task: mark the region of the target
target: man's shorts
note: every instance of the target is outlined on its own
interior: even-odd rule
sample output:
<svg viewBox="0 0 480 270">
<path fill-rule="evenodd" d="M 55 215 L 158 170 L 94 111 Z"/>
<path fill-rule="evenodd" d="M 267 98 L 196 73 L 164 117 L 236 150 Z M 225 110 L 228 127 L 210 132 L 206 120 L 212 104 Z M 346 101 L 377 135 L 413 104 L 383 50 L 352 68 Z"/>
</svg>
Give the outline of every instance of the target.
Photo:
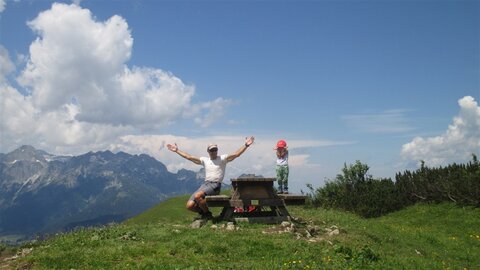
<svg viewBox="0 0 480 270">
<path fill-rule="evenodd" d="M 221 186 L 221 182 L 218 182 L 206 181 L 190 196 L 189 200 L 191 201 L 195 201 L 194 198 L 195 193 L 201 191 L 205 192 L 206 195 L 216 195 L 220 194 Z"/>
</svg>

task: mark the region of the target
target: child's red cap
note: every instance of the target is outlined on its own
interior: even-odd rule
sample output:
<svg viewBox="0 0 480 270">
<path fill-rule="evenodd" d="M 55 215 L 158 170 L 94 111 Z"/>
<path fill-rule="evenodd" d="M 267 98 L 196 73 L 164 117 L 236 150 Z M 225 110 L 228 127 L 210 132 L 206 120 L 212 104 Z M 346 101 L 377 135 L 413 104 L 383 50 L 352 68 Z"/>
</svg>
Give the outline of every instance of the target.
<svg viewBox="0 0 480 270">
<path fill-rule="evenodd" d="M 282 140 L 279 140 L 276 145 L 276 149 L 279 148 L 285 148 L 287 145 L 286 141 Z"/>
</svg>

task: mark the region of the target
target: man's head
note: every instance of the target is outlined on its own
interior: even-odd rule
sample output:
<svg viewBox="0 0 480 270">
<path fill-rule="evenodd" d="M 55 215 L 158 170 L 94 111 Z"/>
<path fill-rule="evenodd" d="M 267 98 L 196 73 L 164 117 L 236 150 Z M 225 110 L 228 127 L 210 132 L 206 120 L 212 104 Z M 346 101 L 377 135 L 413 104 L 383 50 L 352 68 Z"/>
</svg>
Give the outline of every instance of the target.
<svg viewBox="0 0 480 270">
<path fill-rule="evenodd" d="M 207 150 L 209 154 L 211 159 L 215 159 L 217 157 L 218 151 L 218 146 L 215 144 L 210 144 L 207 148 Z"/>
</svg>

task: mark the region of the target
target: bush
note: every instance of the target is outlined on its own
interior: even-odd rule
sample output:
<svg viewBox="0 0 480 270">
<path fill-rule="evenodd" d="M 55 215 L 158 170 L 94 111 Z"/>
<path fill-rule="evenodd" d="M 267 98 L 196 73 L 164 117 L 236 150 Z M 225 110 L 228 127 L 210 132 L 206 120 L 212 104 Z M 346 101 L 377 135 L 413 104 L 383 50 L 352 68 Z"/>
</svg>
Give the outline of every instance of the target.
<svg viewBox="0 0 480 270">
<path fill-rule="evenodd" d="M 436 202 L 451 201 L 461 205 L 468 205 L 480 207 L 480 164 L 476 156 L 472 154 L 472 161 L 466 164 L 451 164 L 446 167 L 432 168 L 427 168 L 422 160 L 420 169 L 414 172 L 406 171 L 403 173 L 397 173 L 396 178 L 396 182 L 397 188 L 406 204 L 410 204 L 418 202 Z"/>
<path fill-rule="evenodd" d="M 314 206 L 321 206 L 327 208 L 337 208 L 354 212 L 365 217 L 372 217 L 379 216 L 384 214 L 402 208 L 394 183 L 389 179 L 383 179 L 377 180 L 372 178 L 372 176 L 367 174 L 369 169 L 368 165 L 364 164 L 357 160 L 356 163 L 348 166 L 345 164 L 341 174 L 337 175 L 334 181 L 327 182 L 324 187 L 318 189 L 309 197 Z M 312 190 L 311 185 L 309 188 Z"/>
<path fill-rule="evenodd" d="M 411 172 L 397 173 L 395 183 L 390 179 L 374 179 L 368 173 L 369 166 L 358 161 L 349 167 L 345 164 L 341 174 L 337 175 L 333 181 L 327 181 L 324 187 L 314 190 L 311 185 L 306 185 L 311 191 L 309 202 L 315 207 L 336 208 L 354 212 L 364 217 L 377 217 L 418 202 L 432 202 L 437 203 L 447 201 L 452 201 L 460 205 L 480 206 L 480 163 L 474 154 L 472 161 L 467 164 L 452 164 L 446 167 L 428 168 L 423 161 L 417 171 Z"/>
</svg>

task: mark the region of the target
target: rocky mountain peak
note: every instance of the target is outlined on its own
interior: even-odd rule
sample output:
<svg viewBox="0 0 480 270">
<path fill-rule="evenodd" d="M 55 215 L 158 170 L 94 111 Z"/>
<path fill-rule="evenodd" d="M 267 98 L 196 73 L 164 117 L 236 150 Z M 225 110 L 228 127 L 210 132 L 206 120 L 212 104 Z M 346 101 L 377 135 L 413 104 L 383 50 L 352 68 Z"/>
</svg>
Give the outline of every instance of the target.
<svg viewBox="0 0 480 270">
<path fill-rule="evenodd" d="M 39 161 L 42 162 L 46 162 L 45 158 L 44 156 L 49 154 L 44 151 L 38 150 L 31 146 L 27 145 L 24 145 L 9 153 L 4 156 L 4 162 L 12 163 L 18 161 L 26 161 L 35 162 Z"/>
</svg>

